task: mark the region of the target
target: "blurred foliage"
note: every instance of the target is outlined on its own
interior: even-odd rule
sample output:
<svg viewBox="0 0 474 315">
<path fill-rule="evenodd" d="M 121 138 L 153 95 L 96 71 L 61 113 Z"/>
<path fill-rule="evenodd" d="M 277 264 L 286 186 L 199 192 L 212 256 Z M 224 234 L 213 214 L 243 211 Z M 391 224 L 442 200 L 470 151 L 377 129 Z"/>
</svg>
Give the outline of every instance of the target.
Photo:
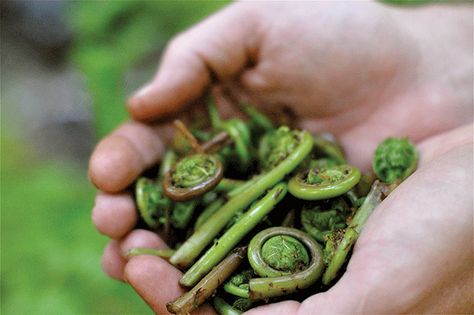
<svg viewBox="0 0 474 315">
<path fill-rule="evenodd" d="M 94 189 L 90 185 L 83 171 L 79 170 L 76 166 L 63 161 L 39 161 L 19 140 L 9 136 L 2 129 L 1 192 L 1 208 L 2 212 L 1 229 L 2 248 L 1 265 L 1 291 L 2 297 L 1 314 L 100 314 L 151 313 L 129 286 L 111 280 L 100 270 L 100 259 L 106 238 L 96 232 L 90 221 L 90 210 L 93 204 Z"/>
<path fill-rule="evenodd" d="M 96 122 L 96 129 L 98 137 L 102 137 L 127 117 L 125 106 L 125 88 L 123 80 L 127 70 L 147 55 L 163 47 L 165 43 L 173 35 L 205 17 L 214 11 L 223 6 L 229 1 L 81 1 L 72 3 L 70 11 L 70 23 L 76 35 L 76 42 L 72 54 L 73 61 L 85 76 L 88 88 L 93 100 Z M 157 61 L 149 67 L 156 67 Z"/>
</svg>

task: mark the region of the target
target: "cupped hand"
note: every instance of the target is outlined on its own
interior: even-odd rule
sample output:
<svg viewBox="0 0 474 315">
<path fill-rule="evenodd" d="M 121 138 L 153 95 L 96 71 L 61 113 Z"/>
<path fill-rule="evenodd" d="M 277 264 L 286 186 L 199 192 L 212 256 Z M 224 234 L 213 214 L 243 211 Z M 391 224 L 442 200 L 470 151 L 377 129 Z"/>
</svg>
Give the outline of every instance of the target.
<svg viewBox="0 0 474 315">
<path fill-rule="evenodd" d="M 436 7 L 403 12 L 377 4 L 346 5 L 338 3 L 270 4 L 238 3 L 231 6 L 179 36 L 169 45 L 155 79 L 129 101 L 129 110 L 136 120 L 152 120 L 172 116 L 183 111 L 200 98 L 207 88 L 217 83 L 239 99 L 248 100 L 273 116 L 290 112 L 294 118 L 294 124 L 313 131 L 326 130 L 336 133 L 347 149 L 350 162 L 367 169 L 373 149 L 379 140 L 389 135 L 409 136 L 417 142 L 471 120 L 469 87 L 465 87 L 466 73 L 472 72 L 472 60 L 464 41 L 465 8 L 447 8 L 441 19 Z M 417 265 L 426 266 L 426 260 L 413 256 L 414 245 L 405 249 L 395 238 L 418 241 L 419 246 L 428 249 L 439 249 L 431 243 L 423 244 L 431 235 L 440 236 L 435 230 L 403 229 L 415 223 L 409 221 L 420 208 L 427 217 L 415 217 L 422 227 L 430 218 L 431 200 L 410 196 L 420 190 L 443 199 L 435 202 L 437 207 L 450 207 L 454 201 L 443 197 L 449 189 L 434 185 L 432 180 L 442 180 L 453 175 L 445 170 L 450 164 L 466 160 L 465 153 L 440 153 L 440 145 L 426 145 L 426 155 L 439 156 L 439 162 L 429 162 L 388 198 L 374 216 L 358 243 L 346 274 L 335 287 L 326 293 L 314 296 L 303 303 L 285 302 L 278 307 L 266 306 L 261 311 L 307 311 L 313 307 L 330 312 L 352 312 L 353 307 L 362 312 L 410 310 L 446 290 L 438 290 L 445 280 L 420 288 L 415 285 L 422 277 Z M 141 230 L 132 231 L 137 219 L 133 201 L 125 189 L 145 170 L 158 162 L 164 148 L 163 139 L 168 130 L 134 122 L 123 125 L 99 143 L 91 159 L 90 178 L 101 191 L 97 196 L 92 218 L 99 231 L 113 238 L 105 250 L 103 264 L 107 273 L 116 279 L 126 279 L 157 313 L 165 312 L 164 304 L 182 293 L 177 281 L 181 273 L 160 258 L 143 256 L 134 258 L 126 264 L 120 253 L 133 246 L 162 248 L 166 246 L 154 233 Z M 393 285 L 394 279 L 400 280 L 397 271 L 408 270 L 405 285 L 413 284 L 413 299 L 380 298 L 381 303 L 373 303 L 372 294 L 397 294 L 406 287 Z M 377 279 L 386 279 L 390 275 L 393 290 L 383 291 Z M 460 231 L 446 240 L 465 238 L 466 225 L 451 227 Z M 461 198 L 459 212 L 465 216 L 466 201 Z M 458 278 L 460 268 L 456 267 L 446 272 Z M 440 210 L 434 217 L 440 226 L 444 220 Z M 451 181 L 460 183 L 466 180 L 456 173 Z M 369 273 L 368 261 L 380 272 Z M 452 49 L 446 55 L 438 42 Z M 443 177 L 437 177 L 440 169 L 448 173 Z M 451 280 L 444 273 L 438 279 Z M 430 252 L 420 258 L 431 259 Z M 387 264 L 387 272 L 381 269 L 382 264 Z M 392 258 L 399 254 L 407 259 Z M 458 83 L 455 94 L 453 81 Z M 387 218 L 399 218 L 394 223 Z"/>
<path fill-rule="evenodd" d="M 473 311 L 472 286 L 473 281 L 472 222 L 472 131 L 472 124 L 423 141 L 418 147 L 421 157 L 420 168 L 394 191 L 373 213 L 356 244 L 350 262 L 344 275 L 333 288 L 326 292 L 314 295 L 301 303 L 290 301 L 260 307 L 249 312 L 254 314 L 371 313 L 468 313 Z M 178 283 L 182 273 L 163 259 L 151 256 L 137 256 L 126 262 L 121 254 L 134 247 L 166 248 L 166 244 L 153 232 L 141 230 L 133 230 L 124 239 L 111 241 L 105 250 L 103 261 L 105 271 L 114 278 L 127 280 L 155 312 L 160 314 L 166 312 L 165 304 L 184 292 Z M 125 222 L 131 224 L 137 220 L 131 204 L 129 216 L 108 217 L 107 227 L 117 223 L 116 230 Z M 102 202 L 103 195 L 99 195 L 94 212 L 105 212 Z M 207 305 L 198 309 L 199 313 L 211 313 L 212 309 Z"/>
</svg>

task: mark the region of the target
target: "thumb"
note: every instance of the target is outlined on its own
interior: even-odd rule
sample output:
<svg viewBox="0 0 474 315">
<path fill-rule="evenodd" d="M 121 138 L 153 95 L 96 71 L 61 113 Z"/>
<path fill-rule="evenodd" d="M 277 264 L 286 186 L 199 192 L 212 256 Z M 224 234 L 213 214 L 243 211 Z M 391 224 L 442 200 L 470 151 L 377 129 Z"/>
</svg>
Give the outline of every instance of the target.
<svg viewBox="0 0 474 315">
<path fill-rule="evenodd" d="M 251 43 L 256 43 L 257 33 L 254 26 L 258 19 L 252 17 L 256 15 L 245 13 L 246 8 L 245 4 L 236 3 L 219 12 L 174 38 L 167 47 L 159 69 L 154 79 L 128 100 L 128 110 L 134 118 L 140 120 L 151 120 L 176 114 L 186 106 L 199 98 L 214 79 L 222 81 L 230 80 L 241 72 L 250 60 L 254 50 Z"/>
<path fill-rule="evenodd" d="M 346 272 L 342 278 L 329 290 L 325 292 L 316 294 L 308 298 L 301 303 L 294 301 L 287 301 L 261 306 L 250 310 L 244 315 L 274 315 L 279 314 L 283 315 L 292 314 L 298 315 L 311 314 L 353 314 L 359 312 L 361 303 L 365 300 L 365 290 L 362 289 L 360 284 L 365 282 L 360 282 L 361 275 L 356 273 L 352 274 Z"/>
</svg>

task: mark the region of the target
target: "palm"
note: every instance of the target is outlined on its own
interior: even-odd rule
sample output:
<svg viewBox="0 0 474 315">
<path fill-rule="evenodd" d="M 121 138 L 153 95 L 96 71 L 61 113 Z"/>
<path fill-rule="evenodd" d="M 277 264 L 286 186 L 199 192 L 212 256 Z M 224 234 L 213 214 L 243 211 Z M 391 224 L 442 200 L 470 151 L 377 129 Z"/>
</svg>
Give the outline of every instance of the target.
<svg viewBox="0 0 474 315">
<path fill-rule="evenodd" d="M 347 149 L 351 162 L 366 169 L 372 153 L 377 143 L 386 136 L 409 136 L 414 141 L 418 141 L 430 135 L 466 121 L 465 117 L 451 115 L 458 109 L 439 105 L 440 102 L 449 102 L 450 95 L 438 86 L 442 81 L 418 77 L 413 71 L 421 67 L 421 52 L 417 47 L 416 39 L 377 3 L 349 4 L 320 3 L 316 2 L 304 6 L 282 3 L 270 5 L 254 4 L 244 10 L 258 13 L 259 20 L 247 23 L 250 38 L 246 43 L 248 57 L 253 65 L 240 72 L 237 78 L 222 78 L 222 82 L 236 94 L 263 109 L 266 113 L 277 117 L 289 111 L 294 115 L 294 123 L 310 131 L 329 131 L 336 134 Z M 235 48 L 223 38 L 220 46 L 225 54 L 233 54 L 224 50 Z M 426 120 L 426 112 L 430 112 L 430 120 Z M 447 115 L 453 117 L 452 122 L 446 119 Z M 215 70 L 217 75 L 225 70 Z M 302 19 L 311 23 L 301 23 Z"/>
<path fill-rule="evenodd" d="M 472 154 L 469 147 L 463 147 L 423 166 L 390 195 L 372 215 L 357 243 L 346 274 L 340 281 L 335 290 L 341 300 L 346 298 L 357 307 L 354 311 L 369 313 L 421 312 L 438 306 L 425 304 L 423 298 L 430 294 L 437 294 L 445 299 L 455 293 L 449 290 L 461 283 L 468 286 L 469 276 L 462 280 L 450 277 L 459 270 L 468 270 L 465 264 L 472 260 L 472 255 L 469 250 L 463 249 L 464 244 L 470 244 L 472 225 L 470 221 L 472 202 L 469 195 L 472 190 L 472 184 L 464 173 L 463 167 L 472 168 L 468 161 Z M 351 290 L 359 290 L 358 301 L 354 301 L 354 294 Z M 446 289 L 431 293 L 429 288 L 439 290 L 440 286 Z M 453 182 L 466 184 L 453 186 Z M 348 296 L 340 296 L 341 292 L 345 292 Z M 466 310 L 463 305 L 457 311 Z M 458 165 L 458 169 L 453 169 L 453 165 Z M 444 194 L 436 193 L 443 190 Z M 411 309 L 416 305 L 417 309 Z"/>
</svg>

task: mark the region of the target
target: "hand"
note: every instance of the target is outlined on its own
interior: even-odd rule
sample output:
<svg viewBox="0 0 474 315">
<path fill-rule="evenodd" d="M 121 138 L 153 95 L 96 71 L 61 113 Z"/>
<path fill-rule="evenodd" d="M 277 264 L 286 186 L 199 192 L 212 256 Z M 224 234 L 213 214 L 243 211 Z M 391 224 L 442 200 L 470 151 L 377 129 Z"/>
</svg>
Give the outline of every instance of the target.
<svg viewBox="0 0 474 315">
<path fill-rule="evenodd" d="M 327 292 L 315 295 L 300 303 L 289 301 L 261 307 L 250 312 L 258 314 L 310 314 L 316 310 L 320 313 L 453 313 L 472 312 L 472 266 L 473 262 L 472 247 L 472 125 L 424 141 L 419 146 L 421 157 L 420 168 L 391 194 L 372 215 L 356 245 L 346 272 L 336 285 Z M 136 256 L 126 264 L 120 254 L 133 247 L 167 248 L 157 235 L 148 231 L 136 230 L 120 241 L 113 240 L 106 249 L 103 260 L 105 270 L 113 277 L 127 280 L 157 314 L 165 312 L 165 304 L 180 295 L 184 290 L 177 284 L 182 273 L 160 258 L 151 256 Z M 133 222 L 136 218 L 134 213 L 126 217 L 107 218 L 106 226 L 115 231 L 125 222 Z M 94 214 L 103 213 L 108 209 L 104 203 L 107 197 L 99 195 Z M 119 202 L 109 199 L 110 207 L 114 203 L 115 210 L 121 210 Z M 198 310 L 205 313 L 213 311 L 207 305 Z M 104 223 L 97 221 L 99 229 Z"/>
<path fill-rule="evenodd" d="M 311 131 L 328 130 L 336 134 L 347 149 L 352 162 L 362 167 L 368 161 L 377 143 L 388 136 L 407 136 L 416 141 L 471 121 L 472 105 L 472 23 L 470 6 L 444 6 L 407 10 L 374 3 L 345 4 L 341 3 L 317 2 L 296 5 L 292 3 L 237 3 L 175 38 L 168 47 L 156 77 L 129 101 L 129 109 L 133 117 L 140 120 L 150 120 L 180 113 L 203 94 L 211 83 L 217 83 L 232 91 L 239 98 L 248 100 L 275 117 L 285 111 L 294 113 L 294 123 Z"/>
<path fill-rule="evenodd" d="M 296 122 L 305 128 L 315 130 L 331 130 L 341 138 L 353 163 L 360 166 L 367 166 L 372 151 L 378 141 L 387 135 L 408 135 L 416 140 L 459 125 L 470 119 L 469 88 L 455 90 L 447 82 L 473 65 L 466 48 L 456 41 L 464 20 L 454 22 L 449 15 L 439 28 L 443 28 L 442 39 L 427 38 L 411 31 L 430 28 L 430 16 L 436 8 L 403 13 L 377 4 L 364 4 L 346 7 L 340 4 L 309 4 L 285 8 L 283 4 L 255 4 L 239 3 L 232 6 L 180 36 L 169 46 L 155 80 L 130 101 L 130 111 L 137 119 L 154 119 L 182 111 L 186 105 L 197 99 L 209 85 L 213 75 L 223 86 L 239 97 L 248 99 L 262 108 L 276 113 L 288 107 L 296 116 Z M 115 278 L 126 278 L 155 311 L 164 312 L 164 302 L 174 299 L 182 290 L 177 283 L 180 272 L 156 257 L 136 257 L 126 265 L 120 253 L 128 248 L 137 246 L 158 247 L 166 246 L 154 233 L 139 230 L 129 233 L 136 223 L 136 214 L 131 197 L 122 191 L 144 170 L 157 162 L 164 148 L 157 130 L 134 122 L 121 127 L 100 143 L 91 159 L 90 177 L 103 192 L 98 195 L 93 214 L 94 221 L 101 232 L 114 238 L 106 249 L 103 261 L 106 271 Z M 455 44 L 460 46 L 453 55 L 433 54 L 434 48 L 440 40 L 448 47 Z M 323 301 L 339 284 L 330 292 L 312 297 Z M 313 303 L 294 304 L 288 307 L 302 307 Z M 435 99 L 431 98 L 433 90 L 438 93 Z M 449 64 L 451 71 L 444 69 Z"/>
</svg>

